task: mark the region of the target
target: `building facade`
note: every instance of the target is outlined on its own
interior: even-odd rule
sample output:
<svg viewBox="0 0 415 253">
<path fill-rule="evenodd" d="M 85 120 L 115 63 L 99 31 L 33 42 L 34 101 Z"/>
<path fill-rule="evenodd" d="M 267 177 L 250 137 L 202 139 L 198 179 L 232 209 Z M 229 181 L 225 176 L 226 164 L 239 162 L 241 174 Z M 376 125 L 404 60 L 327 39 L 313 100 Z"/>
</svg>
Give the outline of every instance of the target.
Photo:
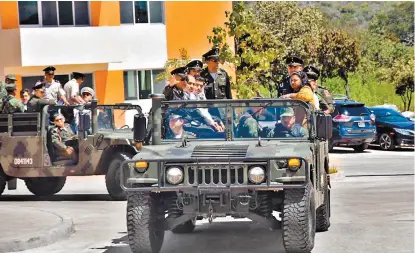
<svg viewBox="0 0 415 253">
<path fill-rule="evenodd" d="M 94 88 L 100 104 L 127 102 L 141 105 L 146 112 L 150 109 L 149 93 L 161 92 L 166 82 L 154 82 L 156 75 L 162 71 L 166 60 L 179 57 L 179 48 L 185 48 L 191 58 L 198 59 L 211 47 L 206 37 L 212 34 L 212 28 L 226 22 L 225 11 L 232 10 L 232 2 L 211 2 L 135 1 L 0 1 L 0 78 L 4 79 L 5 74 L 16 74 L 18 79 L 18 89 L 31 88 L 36 81 L 43 77 L 43 68 L 50 65 L 55 66 L 55 78 L 64 84 L 71 78 L 70 74 L 75 71 L 87 74 L 83 85 Z"/>
</svg>

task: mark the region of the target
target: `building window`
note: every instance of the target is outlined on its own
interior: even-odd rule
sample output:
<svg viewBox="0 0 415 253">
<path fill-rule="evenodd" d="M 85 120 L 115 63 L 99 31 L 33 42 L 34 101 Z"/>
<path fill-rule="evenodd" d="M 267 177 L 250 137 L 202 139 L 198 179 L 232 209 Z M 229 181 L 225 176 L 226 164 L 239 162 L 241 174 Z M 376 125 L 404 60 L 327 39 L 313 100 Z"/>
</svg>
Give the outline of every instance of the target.
<svg viewBox="0 0 415 253">
<path fill-rule="evenodd" d="M 163 23 L 163 5 L 164 1 L 120 1 L 120 18 L 121 24 L 128 24 L 149 23 Z"/>
<path fill-rule="evenodd" d="M 21 25 L 30 25 L 53 26 L 90 26 L 89 7 L 88 1 L 40 1 L 40 9 L 37 1 L 22 1 L 18 2 L 19 8 L 19 17 Z"/>
<path fill-rule="evenodd" d="M 32 88 L 37 81 L 44 79 L 44 76 L 29 76 L 25 77 L 22 77 L 22 83 L 23 89 L 27 89 L 32 90 Z M 81 90 L 84 87 L 89 87 L 95 90 L 94 85 L 93 73 L 88 73 L 86 75 L 85 73 L 84 81 L 80 87 Z M 70 74 L 66 74 L 62 75 L 55 75 L 54 78 L 55 80 L 59 81 L 62 87 L 70 80 L 72 79 L 72 75 Z"/>
<path fill-rule="evenodd" d="M 155 81 L 155 76 L 163 70 L 145 70 L 137 71 L 131 70 L 129 71 L 124 71 L 124 84 L 125 100 L 131 100 L 148 99 L 149 95 L 152 93 L 155 88 L 154 79 Z M 164 90 L 164 85 L 163 88 Z"/>
</svg>

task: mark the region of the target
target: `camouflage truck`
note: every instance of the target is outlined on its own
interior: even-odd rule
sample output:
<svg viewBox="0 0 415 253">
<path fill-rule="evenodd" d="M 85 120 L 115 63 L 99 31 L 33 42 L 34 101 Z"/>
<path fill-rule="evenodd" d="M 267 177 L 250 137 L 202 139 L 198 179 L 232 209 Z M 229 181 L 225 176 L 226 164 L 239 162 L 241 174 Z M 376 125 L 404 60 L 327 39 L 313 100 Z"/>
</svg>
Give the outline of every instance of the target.
<svg viewBox="0 0 415 253">
<path fill-rule="evenodd" d="M 52 127 L 49 123 L 49 115 L 59 110 L 69 109 L 63 106 L 45 106 L 42 113 L 26 113 L 0 114 L 0 194 L 2 194 L 6 187 L 10 190 L 16 189 L 18 179 L 24 180 L 29 191 L 38 196 L 44 196 L 56 194 L 63 188 L 68 176 L 82 176 L 105 175 L 106 186 L 110 196 L 114 200 L 125 200 L 126 194 L 120 186 L 119 169 L 121 163 L 137 154 L 142 144 L 134 141 L 132 128 L 133 122 L 126 122 L 130 120 L 146 120 L 140 106 L 127 104 L 103 105 L 97 105 L 97 101 L 93 101 L 89 108 L 79 109 L 79 129 L 77 141 L 78 157 L 77 161 L 70 159 L 63 160 L 58 157 L 51 141 Z"/>
<path fill-rule="evenodd" d="M 330 223 L 330 202 L 329 161 L 327 140 L 331 137 L 331 117 L 313 111 L 308 104 L 298 100 L 268 99 L 184 101 L 163 101 L 163 95 L 152 94 L 152 109 L 149 124 L 152 139 L 132 159 L 124 161 L 121 166 L 121 187 L 127 191 L 127 228 L 130 247 L 133 253 L 159 252 L 162 246 L 165 231 L 170 230 L 174 233 L 191 233 L 195 228 L 196 220 L 207 219 L 211 222 L 217 217 L 247 218 L 275 230 L 282 229 L 284 246 L 287 252 L 311 252 L 314 246 L 315 232 L 328 230 Z M 208 111 L 214 120 L 225 125 L 225 131 L 205 127 L 199 111 Z M 137 133 L 137 139 L 144 139 L 145 135 L 141 136 Z M 274 211 L 279 212 L 280 217 L 272 215 Z M 268 127 L 260 125 L 266 122 Z"/>
</svg>

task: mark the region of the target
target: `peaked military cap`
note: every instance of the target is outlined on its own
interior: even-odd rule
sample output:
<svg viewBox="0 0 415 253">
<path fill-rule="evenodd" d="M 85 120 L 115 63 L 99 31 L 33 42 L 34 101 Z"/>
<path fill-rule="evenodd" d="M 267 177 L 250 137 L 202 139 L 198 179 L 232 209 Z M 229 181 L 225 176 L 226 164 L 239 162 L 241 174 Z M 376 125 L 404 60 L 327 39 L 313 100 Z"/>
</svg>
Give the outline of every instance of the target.
<svg viewBox="0 0 415 253">
<path fill-rule="evenodd" d="M 320 76 L 320 72 L 316 67 L 312 66 L 306 66 L 303 70 L 307 75 L 310 80 L 317 80 L 319 77 Z"/>
<path fill-rule="evenodd" d="M 293 116 L 295 115 L 294 112 L 293 108 L 289 107 L 285 108 L 282 108 L 280 112 L 281 112 L 280 118 L 281 117 L 288 116 Z"/>
<path fill-rule="evenodd" d="M 170 72 L 171 75 L 185 75 L 189 72 L 188 71 L 187 67 L 181 67 L 177 68 Z"/>
<path fill-rule="evenodd" d="M 201 56 L 205 59 L 206 60 L 207 60 L 211 58 L 218 59 L 220 58 L 219 52 L 219 48 L 215 47 L 217 48 L 214 48 L 210 50 Z"/>
<path fill-rule="evenodd" d="M 44 74 L 54 74 L 54 72 L 56 69 L 56 68 L 52 66 L 49 66 L 44 69 L 42 70 L 46 73 Z"/>
<path fill-rule="evenodd" d="M 9 74 L 5 76 L 5 80 L 6 79 L 17 81 L 16 76 L 13 74 Z"/>
<path fill-rule="evenodd" d="M 41 81 L 37 82 L 36 82 L 32 88 L 34 90 L 35 90 L 39 89 L 45 86 L 47 84 L 45 82 Z"/>
<path fill-rule="evenodd" d="M 190 62 L 185 66 L 188 67 L 190 69 L 198 70 L 202 70 L 203 66 L 203 63 L 199 60 L 194 60 Z"/>
<path fill-rule="evenodd" d="M 5 89 L 8 91 L 12 91 L 16 90 L 16 84 L 12 83 L 13 84 L 7 84 L 5 85 Z"/>
<path fill-rule="evenodd" d="M 89 87 L 85 87 L 83 88 L 82 88 L 80 92 L 81 94 L 86 93 L 88 93 L 92 95 L 93 97 L 95 93 L 93 89 Z"/>
<path fill-rule="evenodd" d="M 77 72 L 73 72 L 72 75 L 74 76 L 72 77 L 76 79 L 80 78 L 84 78 L 86 76 L 84 74 Z"/>
<path fill-rule="evenodd" d="M 58 112 L 54 114 L 53 117 L 54 121 L 58 116 L 63 116 L 61 117 L 65 118 L 63 114 Z"/>
<path fill-rule="evenodd" d="M 304 63 L 304 62 L 300 57 L 296 56 L 288 56 L 286 59 L 286 64 L 290 66 L 296 66 L 303 65 Z"/>
</svg>

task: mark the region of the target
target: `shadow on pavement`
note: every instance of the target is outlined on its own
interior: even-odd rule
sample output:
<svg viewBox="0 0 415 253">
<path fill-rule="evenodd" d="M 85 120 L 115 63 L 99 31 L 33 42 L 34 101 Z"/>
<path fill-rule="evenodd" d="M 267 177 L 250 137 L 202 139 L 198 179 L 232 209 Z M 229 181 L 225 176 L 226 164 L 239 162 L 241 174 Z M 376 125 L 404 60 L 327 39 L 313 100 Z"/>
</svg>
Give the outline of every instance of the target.
<svg viewBox="0 0 415 253">
<path fill-rule="evenodd" d="M 384 152 L 406 152 L 410 153 L 411 152 L 415 152 L 415 149 L 410 147 L 408 147 L 396 148 L 395 150 L 391 151 L 384 151 L 379 147 L 381 146 L 369 146 L 369 149 L 376 150 Z"/>
<path fill-rule="evenodd" d="M 248 221 L 234 221 L 232 222 L 219 222 L 211 224 L 202 224 L 198 225 L 193 233 L 179 235 L 166 232 L 163 247 L 160 253 L 175 253 L 190 252 L 194 253 L 215 252 L 240 253 L 253 253 L 260 247 L 262 253 L 284 253 L 285 251 L 282 242 L 281 230 L 273 231 Z M 101 249 L 103 253 L 131 253 L 128 243 L 128 237 L 125 235 L 112 241 L 112 245 L 93 249 Z"/>
<path fill-rule="evenodd" d="M 345 154 L 358 153 L 362 154 L 367 153 L 371 153 L 370 150 L 365 150 L 362 152 L 357 152 L 353 150 L 355 149 L 351 148 L 349 148 L 345 147 L 344 150 L 342 146 L 341 148 L 343 149 L 338 149 L 337 147 L 333 147 L 335 148 L 330 152 L 328 153 L 339 154 Z"/>
<path fill-rule="evenodd" d="M 23 201 L 113 201 L 109 196 L 108 194 L 59 194 L 45 197 L 41 197 L 33 195 L 2 195 L 0 198 L 0 202 L 3 201 L 14 202 L 14 201 L 18 202 Z"/>
</svg>

